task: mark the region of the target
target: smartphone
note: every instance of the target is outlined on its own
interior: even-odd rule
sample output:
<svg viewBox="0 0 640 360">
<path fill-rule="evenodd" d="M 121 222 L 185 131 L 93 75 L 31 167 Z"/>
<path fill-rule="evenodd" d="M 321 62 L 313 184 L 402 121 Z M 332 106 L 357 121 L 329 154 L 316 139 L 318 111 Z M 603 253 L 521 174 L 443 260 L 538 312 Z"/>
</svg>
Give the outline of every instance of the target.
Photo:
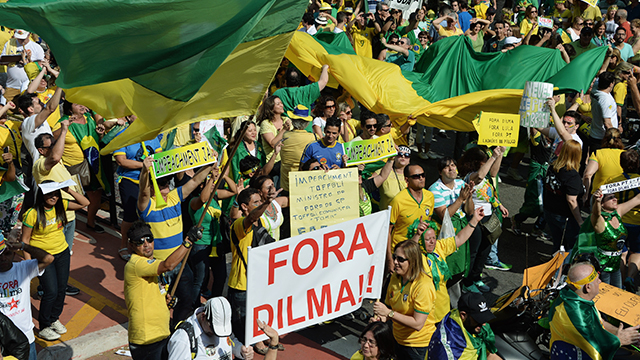
<svg viewBox="0 0 640 360">
<path fill-rule="evenodd" d="M 4 148 L 4 153 L 9 153 L 10 152 L 10 148 L 8 146 Z"/>
</svg>

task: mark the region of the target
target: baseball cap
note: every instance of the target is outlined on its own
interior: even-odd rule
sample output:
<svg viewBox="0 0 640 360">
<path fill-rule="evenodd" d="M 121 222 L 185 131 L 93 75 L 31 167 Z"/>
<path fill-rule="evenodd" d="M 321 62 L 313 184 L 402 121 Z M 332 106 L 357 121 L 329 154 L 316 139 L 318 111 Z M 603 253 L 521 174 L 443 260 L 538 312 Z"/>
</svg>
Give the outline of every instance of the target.
<svg viewBox="0 0 640 360">
<path fill-rule="evenodd" d="M 141 244 L 141 240 L 145 238 L 149 238 L 149 236 L 152 240 L 154 237 L 149 226 L 145 226 L 141 226 L 134 228 L 132 228 L 128 231 L 129 241 L 130 242 L 136 245 L 137 245 Z"/>
<path fill-rule="evenodd" d="M 17 39 L 23 40 L 27 38 L 30 34 L 28 31 L 20 29 L 16 29 L 14 33 L 14 37 Z"/>
<path fill-rule="evenodd" d="M 507 45 L 513 45 L 518 43 L 521 42 L 522 39 L 517 38 L 512 36 L 506 38 L 504 44 Z"/>
<path fill-rule="evenodd" d="M 459 299 L 458 303 L 458 307 L 459 311 L 463 311 L 470 315 L 477 323 L 483 324 L 495 319 L 495 317 L 487 305 L 487 302 L 483 295 L 479 293 L 469 292 L 463 294 Z"/>
<path fill-rule="evenodd" d="M 232 332 L 231 321 L 231 308 L 227 299 L 223 297 L 214 297 L 216 298 L 209 299 L 204 306 L 205 317 L 210 323 L 216 336 L 221 337 L 230 336 Z"/>
</svg>

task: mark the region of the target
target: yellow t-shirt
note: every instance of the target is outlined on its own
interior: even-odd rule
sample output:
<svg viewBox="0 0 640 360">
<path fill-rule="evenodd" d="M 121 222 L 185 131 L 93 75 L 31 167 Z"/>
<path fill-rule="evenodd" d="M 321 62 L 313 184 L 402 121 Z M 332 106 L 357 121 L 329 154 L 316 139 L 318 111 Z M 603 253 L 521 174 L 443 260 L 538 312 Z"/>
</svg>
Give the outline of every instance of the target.
<svg viewBox="0 0 640 360">
<path fill-rule="evenodd" d="M 594 176 L 592 182 L 592 188 L 591 193 L 594 193 L 601 185 L 605 184 L 605 180 L 623 173 L 623 169 L 620 165 L 620 156 L 624 149 L 607 149 L 600 149 L 596 151 L 590 156 L 589 161 L 595 161 L 598 163 L 599 167 Z"/>
<path fill-rule="evenodd" d="M 300 160 L 305 149 L 308 144 L 316 141 L 315 135 L 304 130 L 293 130 L 291 131 L 287 131 L 283 136 L 283 145 L 280 153 L 281 157 L 281 171 L 280 176 L 281 186 L 284 191 L 289 191 L 289 173 L 293 171 L 298 171 L 300 164 Z"/>
<path fill-rule="evenodd" d="M 20 163 L 20 157 L 22 142 L 20 127 L 21 123 L 14 121 L 6 121 L 0 128 L 0 146 L 3 150 L 5 147 L 9 147 L 9 150 L 15 160 L 16 158 Z"/>
<path fill-rule="evenodd" d="M 51 180 L 59 183 L 71 179 L 71 175 L 65 167 L 65 166 L 60 163 L 56 164 L 47 172 L 45 168 L 45 162 L 46 158 L 44 156 L 40 156 L 35 162 L 33 166 L 33 170 L 32 172 L 37 185 L 46 180 Z M 71 210 L 67 210 L 66 213 L 68 222 L 75 220 L 75 211 Z M 75 199 L 70 194 L 64 191 L 61 191 L 63 200 L 64 199 L 73 201 Z M 79 183 L 74 188 L 75 192 L 83 193 Z"/>
<path fill-rule="evenodd" d="M 640 225 L 640 206 L 637 206 L 629 211 L 621 218 L 623 223 L 627 224 L 636 225 Z M 631 189 L 624 191 L 615 193 L 619 204 L 630 200 L 637 195 L 639 189 Z M 613 183 L 626 180 L 628 179 L 623 175 L 625 174 L 620 174 L 605 181 L 605 184 Z M 629 179 L 640 177 L 640 175 L 631 173 L 632 174 L 628 174 Z"/>
<path fill-rule="evenodd" d="M 594 22 L 600 21 L 602 19 L 602 15 L 599 7 L 597 6 L 588 6 L 582 13 L 579 6 L 574 6 L 573 11 L 573 18 L 578 17 L 578 16 L 583 18 L 583 20 L 594 20 Z"/>
<path fill-rule="evenodd" d="M 408 143 L 407 138 L 402 132 L 399 125 L 395 123 L 392 123 L 392 125 L 390 133 L 395 145 L 399 146 L 402 145 L 408 146 Z"/>
<path fill-rule="evenodd" d="M 36 227 L 37 219 L 37 212 L 34 208 L 30 208 L 25 213 L 23 217 L 23 225 L 32 229 L 30 244 L 32 246 L 43 250 L 53 255 L 59 254 L 69 247 L 68 246 L 63 231 L 64 227 L 62 223 L 56 220 L 56 212 L 55 208 L 48 210 L 45 209 L 46 223 L 44 229 L 40 227 Z M 66 210 L 68 206 L 68 200 L 63 200 L 64 209 Z"/>
<path fill-rule="evenodd" d="M 429 340 L 436 329 L 436 324 L 442 320 L 450 311 L 450 300 L 447 288 L 446 281 L 435 265 L 423 254 L 423 261 L 425 265 L 425 271 L 429 274 L 433 271 L 437 271 L 440 276 L 439 288 L 436 291 L 435 305 L 432 311 L 430 312 L 425 325 L 428 329 Z M 446 261 L 447 256 L 453 254 L 457 249 L 455 237 L 448 237 L 450 238 L 441 239 L 437 241 L 434 253 Z M 433 281 L 431 277 L 427 276 Z"/>
<path fill-rule="evenodd" d="M 523 20 L 520 24 L 520 33 L 524 36 L 526 36 L 532 28 L 533 24 L 529 19 L 523 19 Z M 533 30 L 532 35 L 537 35 L 539 27 L 537 27 Z"/>
<path fill-rule="evenodd" d="M 151 344 L 170 336 L 169 324 L 170 320 L 170 313 L 166 304 L 166 292 L 163 285 L 158 282 L 158 268 L 161 261 L 156 259 L 148 259 L 133 253 L 124 270 L 124 294 L 129 316 L 128 339 L 130 343 L 141 345 Z"/>
<path fill-rule="evenodd" d="M 391 245 L 392 250 L 396 244 L 407 239 L 407 232 L 410 226 L 415 222 L 419 222 L 421 217 L 423 221 L 430 220 L 433 214 L 434 206 L 434 195 L 426 189 L 422 189 L 422 200 L 418 203 L 410 193 L 408 188 L 398 193 L 391 202 L 391 211 L 390 222 L 394 225 L 393 236 L 393 241 Z"/>
<path fill-rule="evenodd" d="M 237 290 L 246 291 L 247 281 L 246 267 L 239 255 L 238 250 L 232 241 L 231 249 L 232 257 L 231 271 L 229 275 L 228 282 L 229 287 Z M 242 255 L 247 262 L 248 254 L 247 250 L 248 246 L 251 246 L 253 239 L 253 229 L 251 225 L 246 233 L 243 224 L 244 217 L 241 217 L 234 222 L 232 226 L 232 232 L 235 232 Z M 260 219 L 260 220 L 264 227 L 264 221 Z"/>
<path fill-rule="evenodd" d="M 350 359 L 351 360 L 364 360 L 364 357 L 360 350 L 359 350 L 355 353 L 354 353 Z"/>
<path fill-rule="evenodd" d="M 627 81 L 623 81 L 618 83 L 614 86 L 613 92 L 613 96 L 616 103 L 618 105 L 622 107 L 624 104 L 625 99 L 627 95 Z"/>
<path fill-rule="evenodd" d="M 422 273 L 414 281 L 406 284 L 402 284 L 402 278 L 396 275 L 392 276 L 390 282 L 387 292 L 385 303 L 395 312 L 410 316 L 417 312 L 429 315 L 433 311 L 436 299 L 436 292 L 432 280 L 426 275 Z M 419 332 L 396 321 L 393 321 L 393 333 L 394 337 L 399 344 L 403 346 L 416 347 L 425 347 L 429 345 L 430 338 L 433 332 L 429 333 L 429 328 L 425 325 Z"/>
<path fill-rule="evenodd" d="M 260 136 L 261 134 L 263 148 L 266 155 L 266 159 L 267 163 L 270 160 L 274 150 L 266 139 L 264 139 L 263 134 L 267 133 L 271 133 L 274 137 L 278 135 L 278 130 L 272 122 L 268 120 L 264 120 L 260 125 Z M 282 155 L 278 154 L 275 161 L 277 162 L 281 161 L 281 156 Z M 287 118 L 283 117 L 283 123 Z"/>
<path fill-rule="evenodd" d="M 561 18 L 564 20 L 571 18 L 571 10 L 567 9 L 566 9 L 560 14 L 557 8 L 554 8 L 554 10 L 551 15 L 553 17 L 557 18 Z"/>
<path fill-rule="evenodd" d="M 190 124 L 186 124 L 177 127 L 175 136 L 174 141 L 173 143 L 174 147 L 179 147 L 183 146 L 188 143 L 191 139 L 191 130 Z"/>
<path fill-rule="evenodd" d="M 480 4 L 474 6 L 475 14 L 476 12 L 476 17 L 480 19 L 487 19 L 486 13 L 489 7 L 488 5 L 484 3 L 480 3 Z"/>
<path fill-rule="evenodd" d="M 354 24 L 350 31 L 351 33 L 354 45 L 354 49 L 357 55 L 369 58 L 373 58 L 372 45 L 372 39 L 376 34 L 375 28 L 370 28 L 360 29 Z"/>
<path fill-rule="evenodd" d="M 445 27 L 441 26 L 440 27 L 438 31 L 440 36 L 447 37 L 454 36 L 463 35 L 462 29 L 455 27 L 454 30 L 447 30 Z"/>
<path fill-rule="evenodd" d="M 83 162 L 85 157 L 83 152 L 76 139 L 70 131 L 67 132 L 64 139 L 65 143 L 64 149 L 62 157 L 62 163 L 66 166 L 72 166 L 77 165 Z M 53 132 L 57 131 L 61 127 L 60 123 L 56 123 L 52 128 Z"/>
<path fill-rule="evenodd" d="M 351 119 L 346 121 L 347 127 L 347 132 L 349 135 L 349 141 L 352 141 L 356 136 L 357 138 L 357 130 L 361 129 L 361 124 L 359 120 L 355 119 Z"/>
<path fill-rule="evenodd" d="M 387 178 L 380 187 L 380 209 L 384 210 L 388 208 L 395 196 L 407 187 L 406 180 L 405 182 L 404 174 L 395 172 L 395 168 L 393 171 Z"/>
</svg>

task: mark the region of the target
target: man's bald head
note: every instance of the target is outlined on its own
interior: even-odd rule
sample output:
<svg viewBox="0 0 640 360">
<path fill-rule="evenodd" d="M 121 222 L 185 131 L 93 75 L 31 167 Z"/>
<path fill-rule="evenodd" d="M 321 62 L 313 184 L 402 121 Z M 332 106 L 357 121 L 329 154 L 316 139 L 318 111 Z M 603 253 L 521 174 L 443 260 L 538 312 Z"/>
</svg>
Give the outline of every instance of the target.
<svg viewBox="0 0 640 360">
<path fill-rule="evenodd" d="M 599 293 L 599 276 L 596 272 L 594 279 L 589 279 L 595 271 L 594 267 L 588 262 L 580 262 L 571 266 L 568 273 L 569 286 L 581 297 L 587 300 L 591 300 Z"/>
</svg>

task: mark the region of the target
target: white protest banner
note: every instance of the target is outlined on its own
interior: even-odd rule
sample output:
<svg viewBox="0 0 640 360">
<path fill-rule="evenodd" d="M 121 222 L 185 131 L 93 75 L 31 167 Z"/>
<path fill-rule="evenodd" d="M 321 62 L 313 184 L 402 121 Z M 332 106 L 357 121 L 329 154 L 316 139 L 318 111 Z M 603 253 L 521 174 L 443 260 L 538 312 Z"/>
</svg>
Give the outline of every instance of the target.
<svg viewBox="0 0 640 360">
<path fill-rule="evenodd" d="M 619 182 L 602 185 L 600 188 L 603 194 L 609 194 L 624 191 L 631 189 L 640 187 L 640 177 L 624 180 Z"/>
<path fill-rule="evenodd" d="M 415 10 L 419 5 L 420 0 L 388 0 L 388 4 L 391 9 L 395 9 L 403 11 L 403 13 L 409 13 L 412 8 Z"/>
<path fill-rule="evenodd" d="M 553 96 L 553 84 L 540 82 L 533 82 L 527 81 L 525 87 L 519 110 L 520 120 L 520 126 L 542 128 L 547 127 L 550 117 L 550 110 L 546 104 L 547 99 Z"/>
<path fill-rule="evenodd" d="M 336 169 L 325 172 L 324 170 L 297 172 L 290 172 L 290 191 L 289 202 L 290 206 L 291 234 L 293 236 L 312 231 L 327 226 L 336 224 L 359 217 L 359 203 L 358 199 L 359 189 L 357 168 L 349 168 L 347 169 Z"/>
<path fill-rule="evenodd" d="M 390 213 L 389 209 L 288 239 L 249 249 L 248 255 L 245 345 L 268 339 L 255 323 L 258 318 L 273 327 L 281 335 L 348 314 L 360 308 L 364 298 L 375 299 L 380 297 L 384 272 Z"/>
<path fill-rule="evenodd" d="M 217 127 L 218 133 L 222 135 L 225 134 L 224 129 L 224 121 L 222 120 L 202 120 L 204 121 L 200 121 L 200 134 L 203 135 L 213 127 Z M 202 135 L 201 142 L 206 140 L 204 136 L 203 136 Z"/>
</svg>

